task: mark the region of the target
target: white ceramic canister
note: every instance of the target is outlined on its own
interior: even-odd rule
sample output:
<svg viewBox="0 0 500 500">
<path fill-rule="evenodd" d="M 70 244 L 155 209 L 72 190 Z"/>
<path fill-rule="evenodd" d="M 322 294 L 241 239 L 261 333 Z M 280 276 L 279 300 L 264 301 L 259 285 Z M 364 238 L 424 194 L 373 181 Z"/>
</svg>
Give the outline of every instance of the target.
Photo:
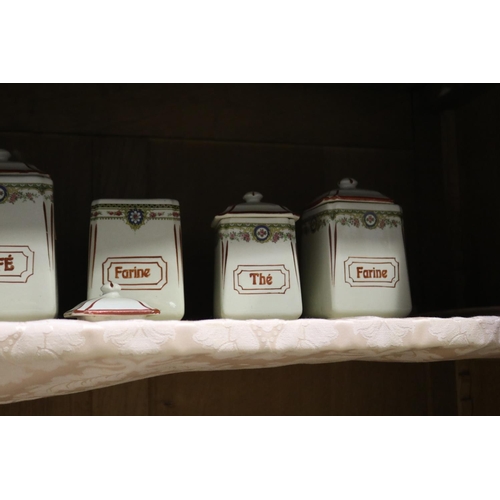
<svg viewBox="0 0 500 500">
<path fill-rule="evenodd" d="M 0 321 L 24 321 L 55 318 L 57 314 L 57 290 L 55 252 L 55 238 L 53 192 L 53 183 L 48 174 L 43 173 L 31 165 L 19 162 L 9 161 L 10 155 L 7 151 L 0 150 Z"/>
<path fill-rule="evenodd" d="M 160 320 L 180 320 L 185 315 L 180 207 L 177 200 L 167 199 L 99 199 L 92 202 L 90 222 L 87 299 L 99 296 L 103 285 L 110 283 L 119 284 L 121 296 L 145 302 L 151 307 L 161 312 L 153 317 Z"/>
<path fill-rule="evenodd" d="M 255 192 L 249 192 L 244 197 L 244 203 L 228 207 L 225 211 L 214 218 L 212 225 L 217 231 L 217 238 L 215 262 L 214 299 L 214 317 L 219 318 L 246 319 L 264 319 L 268 318 L 289 319 L 298 319 L 302 313 L 302 303 L 296 246 L 295 223 L 299 217 L 283 206 L 262 202 L 262 194 Z"/>
<path fill-rule="evenodd" d="M 411 312 L 412 306 L 404 243 L 402 209 L 390 199 L 375 191 L 357 189 L 357 182 L 353 179 L 342 179 L 338 188 L 319 197 L 302 215 L 301 234 L 301 278 L 303 290 L 304 312 L 307 317 L 332 318 L 360 316 L 405 317 Z"/>
</svg>

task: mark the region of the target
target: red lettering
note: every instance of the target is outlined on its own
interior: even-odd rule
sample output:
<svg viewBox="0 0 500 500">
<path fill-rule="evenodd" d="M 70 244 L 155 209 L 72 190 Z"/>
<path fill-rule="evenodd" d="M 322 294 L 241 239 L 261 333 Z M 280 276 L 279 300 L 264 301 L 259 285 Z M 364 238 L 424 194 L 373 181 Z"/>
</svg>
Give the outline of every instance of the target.
<svg viewBox="0 0 500 500">
<path fill-rule="evenodd" d="M 115 271 L 115 279 L 119 279 L 121 275 L 122 280 L 123 279 L 149 278 L 151 272 L 150 268 L 142 269 L 137 269 L 137 267 L 130 269 L 125 269 L 121 266 L 116 266 Z"/>
</svg>

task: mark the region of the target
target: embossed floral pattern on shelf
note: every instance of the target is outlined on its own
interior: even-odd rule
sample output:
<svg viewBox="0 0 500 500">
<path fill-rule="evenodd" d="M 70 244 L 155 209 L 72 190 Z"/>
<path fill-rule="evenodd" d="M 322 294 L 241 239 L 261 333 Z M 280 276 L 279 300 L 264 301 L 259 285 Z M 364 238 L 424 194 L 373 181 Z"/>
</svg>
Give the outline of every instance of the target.
<svg viewBox="0 0 500 500">
<path fill-rule="evenodd" d="M 19 323 L 0 322 L 0 404 L 90 390 L 144 378 L 178 372 L 275 367 L 284 365 L 326 363 L 354 360 L 398 362 L 421 362 L 476 358 L 500 358 L 500 316 L 479 316 L 472 318 L 405 318 L 401 319 L 370 317 L 338 320 L 302 319 L 293 321 L 275 320 L 247 320 L 162 321 L 142 320 L 114 321 L 96 323 L 71 320 L 48 320 Z"/>
</svg>

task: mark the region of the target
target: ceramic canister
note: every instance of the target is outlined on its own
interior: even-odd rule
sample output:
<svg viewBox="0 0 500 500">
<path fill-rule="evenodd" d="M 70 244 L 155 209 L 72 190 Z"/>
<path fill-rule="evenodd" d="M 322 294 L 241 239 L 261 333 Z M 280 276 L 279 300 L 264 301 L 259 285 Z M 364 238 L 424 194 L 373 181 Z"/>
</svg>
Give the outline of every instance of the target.
<svg viewBox="0 0 500 500">
<path fill-rule="evenodd" d="M 161 312 L 153 317 L 162 320 L 172 319 L 179 320 L 184 316 L 184 293 L 180 209 L 178 201 L 170 199 L 100 199 L 94 201 L 91 207 L 87 298 L 99 297 L 102 285 L 110 283 L 119 284 L 121 296 L 144 302 Z"/>
<path fill-rule="evenodd" d="M 55 241 L 53 191 L 53 183 L 49 176 L 30 165 L 9 160 L 10 154 L 6 151 L 0 149 L 0 321 L 23 321 L 53 318 L 57 316 L 57 289 L 55 255 Z"/>
<path fill-rule="evenodd" d="M 249 192 L 244 197 L 245 203 L 231 206 L 214 218 L 212 225 L 217 231 L 217 238 L 215 262 L 214 299 L 214 316 L 218 318 L 247 319 L 262 319 L 267 318 L 296 319 L 300 317 L 302 312 L 302 301 L 296 248 L 295 223 L 299 217 L 283 206 L 262 202 L 262 194 L 255 192 Z"/>
<path fill-rule="evenodd" d="M 405 317 L 411 312 L 412 306 L 404 243 L 402 209 L 390 199 L 375 191 L 357 189 L 357 182 L 353 179 L 342 179 L 338 188 L 319 197 L 302 215 L 301 246 L 301 278 L 303 290 L 304 312 L 307 317 L 331 318 L 360 316 Z"/>
</svg>

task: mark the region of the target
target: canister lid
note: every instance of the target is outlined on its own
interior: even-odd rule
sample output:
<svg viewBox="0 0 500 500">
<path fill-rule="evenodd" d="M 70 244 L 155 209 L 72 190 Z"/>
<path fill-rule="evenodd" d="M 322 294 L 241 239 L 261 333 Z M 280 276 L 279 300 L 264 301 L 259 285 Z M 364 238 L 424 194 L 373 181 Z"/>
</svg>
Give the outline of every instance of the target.
<svg viewBox="0 0 500 500">
<path fill-rule="evenodd" d="M 349 178 L 343 178 L 338 184 L 338 188 L 325 193 L 316 199 L 308 208 L 310 209 L 324 203 L 335 201 L 354 202 L 379 203 L 393 203 L 393 200 L 382 194 L 376 191 L 361 189 L 357 188 L 358 183 L 355 179 Z"/>
<path fill-rule="evenodd" d="M 282 217 L 293 219 L 295 221 L 299 219 L 299 217 L 284 206 L 270 203 L 262 202 L 263 195 L 255 191 L 247 192 L 243 197 L 245 202 L 238 204 L 229 206 L 226 210 L 221 213 L 216 215 L 212 223 L 213 228 L 221 219 L 233 217 L 251 217 L 253 216 L 261 218 Z"/>
<path fill-rule="evenodd" d="M 49 178 L 50 176 L 42 172 L 38 169 L 32 165 L 20 162 L 10 161 L 11 153 L 6 150 L 0 149 L 0 175 L 33 175 L 45 177 Z"/>
<path fill-rule="evenodd" d="M 121 289 L 120 285 L 111 282 L 101 287 L 102 295 L 98 298 L 90 299 L 81 303 L 64 314 L 65 318 L 79 317 L 83 319 L 127 319 L 143 317 L 160 314 L 159 310 L 151 307 L 144 303 L 134 299 L 121 296 L 119 292 Z"/>
</svg>

